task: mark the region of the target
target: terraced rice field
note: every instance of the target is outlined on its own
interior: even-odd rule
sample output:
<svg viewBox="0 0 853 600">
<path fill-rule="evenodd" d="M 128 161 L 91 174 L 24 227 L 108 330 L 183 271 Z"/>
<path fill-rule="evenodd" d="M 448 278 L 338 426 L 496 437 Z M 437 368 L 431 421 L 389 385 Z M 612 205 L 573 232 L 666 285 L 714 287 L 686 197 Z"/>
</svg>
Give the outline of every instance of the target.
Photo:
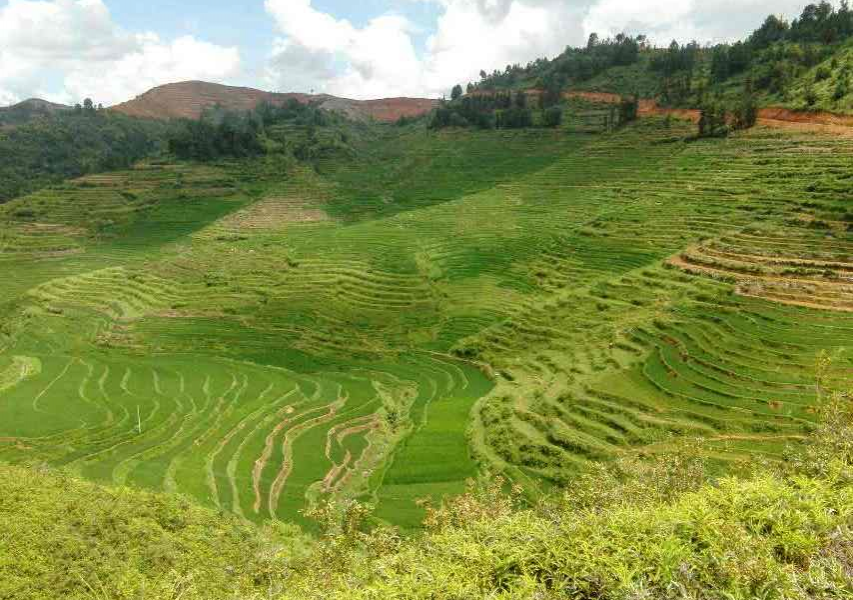
<svg viewBox="0 0 853 600">
<path fill-rule="evenodd" d="M 689 439 L 723 471 L 778 456 L 812 427 L 817 399 L 814 364 L 822 353 L 831 359 L 824 386 L 850 384 L 853 368 L 853 247 L 849 140 L 759 129 L 725 140 L 683 143 L 689 125 L 650 119 L 612 134 L 591 127 L 607 107 L 588 107 L 560 131 L 426 133 L 405 129 L 378 129 L 356 158 L 325 159 L 314 167 L 262 160 L 207 166 L 158 164 L 68 183 L 1 206 L 0 273 L 9 284 L 0 293 L 0 460 L 63 466 L 97 480 L 180 492 L 250 519 L 304 520 L 300 511 L 328 494 L 374 502 L 377 518 L 412 529 L 424 514 L 415 499 L 457 493 L 482 466 L 505 471 L 532 490 L 566 483 L 590 463 L 632 453 L 665 452 Z"/>
</svg>

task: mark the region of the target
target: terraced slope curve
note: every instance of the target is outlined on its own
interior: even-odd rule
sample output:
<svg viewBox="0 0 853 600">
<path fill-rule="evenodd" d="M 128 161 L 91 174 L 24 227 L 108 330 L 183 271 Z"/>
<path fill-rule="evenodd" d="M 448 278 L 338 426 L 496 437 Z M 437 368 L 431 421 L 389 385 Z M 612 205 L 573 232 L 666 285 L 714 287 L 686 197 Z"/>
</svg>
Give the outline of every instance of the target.
<svg viewBox="0 0 853 600">
<path fill-rule="evenodd" d="M 354 159 L 324 159 L 313 165 L 269 165 L 260 160 L 204 166 L 156 164 L 52 188 L 0 208 L 4 234 L 0 270 L 14 284 L 3 290 L 0 347 L 0 459 L 16 462 L 45 461 L 77 470 L 91 478 L 183 492 L 251 519 L 302 519 L 300 511 L 326 495 L 371 500 L 380 519 L 415 528 L 423 514 L 416 499 L 458 493 L 482 465 L 505 471 L 532 490 L 566 483 L 590 463 L 632 453 L 664 452 L 689 442 L 723 471 L 777 456 L 812 427 L 817 401 L 816 360 L 829 361 L 825 385 L 848 383 L 853 375 L 851 286 L 850 140 L 760 129 L 725 140 L 681 142 L 690 125 L 652 118 L 611 134 L 568 119 L 564 129 L 545 132 L 424 132 L 379 129 Z"/>
</svg>

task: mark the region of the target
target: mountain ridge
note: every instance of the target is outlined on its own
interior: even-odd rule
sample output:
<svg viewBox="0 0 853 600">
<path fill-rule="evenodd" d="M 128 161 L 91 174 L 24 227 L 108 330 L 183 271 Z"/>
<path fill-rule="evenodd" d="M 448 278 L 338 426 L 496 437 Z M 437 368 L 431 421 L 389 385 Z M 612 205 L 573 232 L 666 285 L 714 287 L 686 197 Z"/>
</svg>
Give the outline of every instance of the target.
<svg viewBox="0 0 853 600">
<path fill-rule="evenodd" d="M 0 110 L 30 109 L 56 111 L 59 110 L 69 110 L 73 107 L 64 104 L 52 102 L 41 98 L 32 97 L 6 107 L 0 107 Z"/>
<path fill-rule="evenodd" d="M 419 116 L 433 109 L 439 102 L 435 99 L 398 97 L 366 100 L 355 100 L 324 94 L 288 93 L 270 92 L 248 87 L 229 86 L 215 83 L 194 80 L 165 84 L 151 89 L 128 101 L 112 106 L 111 110 L 131 116 L 160 119 L 181 118 L 198 119 L 205 108 L 219 105 L 226 109 L 243 111 L 252 109 L 263 101 L 282 104 L 293 98 L 302 103 L 316 102 L 323 108 L 344 113 L 349 117 L 358 120 L 395 121 L 401 117 Z"/>
<path fill-rule="evenodd" d="M 33 118 L 41 116 L 48 116 L 60 112 L 72 110 L 72 107 L 38 98 L 29 98 L 15 104 L 4 107 L 0 107 L 0 126 L 9 127 L 25 123 Z"/>
</svg>

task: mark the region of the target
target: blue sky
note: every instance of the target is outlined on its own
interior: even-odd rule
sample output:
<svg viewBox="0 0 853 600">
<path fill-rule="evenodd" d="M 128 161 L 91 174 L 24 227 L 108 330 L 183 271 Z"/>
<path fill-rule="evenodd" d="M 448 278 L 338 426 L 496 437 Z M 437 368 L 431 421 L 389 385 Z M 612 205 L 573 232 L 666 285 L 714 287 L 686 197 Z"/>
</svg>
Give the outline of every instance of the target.
<svg viewBox="0 0 853 600">
<path fill-rule="evenodd" d="M 155 86 L 169 82 L 196 79 L 282 91 L 315 91 L 356 98 L 401 96 L 441 97 L 455 84 L 477 79 L 480 69 L 489 70 L 558 54 L 568 45 L 582 44 L 593 30 L 603 36 L 622 32 L 647 34 L 655 43 L 668 44 L 671 39 L 706 42 L 737 39 L 751 32 L 770 12 L 790 18 L 798 13 L 806 0 L 449 0 L 250 0 L 239 3 L 189 0 L 0 0 L 0 106 L 34 96 L 72 104 L 87 96 L 108 105 L 127 100 Z"/>
</svg>

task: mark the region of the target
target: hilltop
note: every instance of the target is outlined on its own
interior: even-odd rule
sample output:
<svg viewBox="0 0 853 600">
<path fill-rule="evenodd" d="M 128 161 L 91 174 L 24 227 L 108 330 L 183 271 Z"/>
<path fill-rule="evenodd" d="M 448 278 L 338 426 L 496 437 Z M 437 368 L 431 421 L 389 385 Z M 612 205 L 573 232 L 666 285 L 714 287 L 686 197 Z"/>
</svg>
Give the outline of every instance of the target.
<svg viewBox="0 0 853 600">
<path fill-rule="evenodd" d="M 51 115 L 59 112 L 72 110 L 72 107 L 36 98 L 31 98 L 7 107 L 0 107 L 0 126 L 5 125 L 17 125 L 26 122 L 35 117 Z"/>
<path fill-rule="evenodd" d="M 234 111 L 250 111 L 263 101 L 276 105 L 282 105 L 292 98 L 304 103 L 312 103 L 323 109 L 338 111 L 355 120 L 375 119 L 379 121 L 395 121 L 401 117 L 414 117 L 427 113 L 437 105 L 437 100 L 412 98 L 396 98 L 369 100 L 351 100 L 328 95 L 314 95 L 302 93 L 278 93 L 243 87 L 236 87 L 199 81 L 188 81 L 158 86 L 127 102 L 111 107 L 111 110 L 132 116 L 161 119 L 178 118 L 198 119 L 205 108 L 217 106 Z"/>
</svg>

